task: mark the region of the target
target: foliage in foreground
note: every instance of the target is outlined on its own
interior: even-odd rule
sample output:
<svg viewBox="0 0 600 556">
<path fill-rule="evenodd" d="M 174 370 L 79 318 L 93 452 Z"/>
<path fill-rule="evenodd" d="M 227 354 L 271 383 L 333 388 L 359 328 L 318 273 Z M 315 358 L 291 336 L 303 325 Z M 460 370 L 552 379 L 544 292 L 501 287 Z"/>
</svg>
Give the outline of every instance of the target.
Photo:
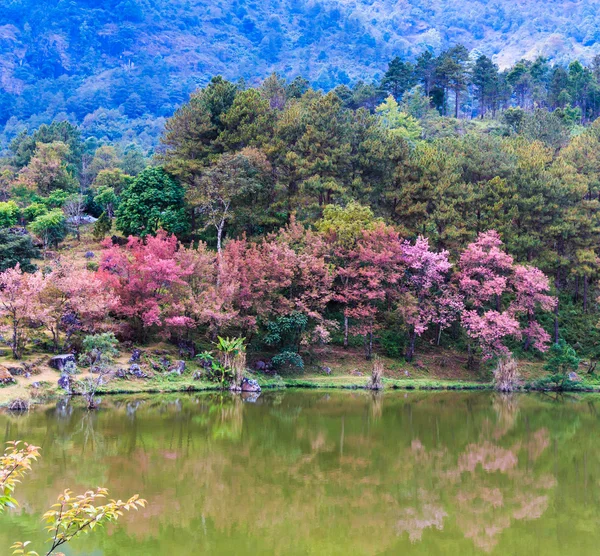
<svg viewBox="0 0 600 556">
<path fill-rule="evenodd" d="M 123 512 L 145 507 L 147 501 L 140 498 L 137 494 L 125 501 L 111 499 L 106 504 L 96 505 L 97 501 L 107 498 L 108 490 L 99 486 L 95 491 L 90 490 L 81 495 L 74 496 L 68 488 L 58 497 L 58 501 L 44 514 L 43 519 L 47 524 L 46 529 L 50 535 L 51 548 L 44 554 L 48 556 L 56 554 L 56 549 L 79 536 L 116 521 L 122 516 Z M 30 469 L 32 464 L 39 456 L 39 448 L 25 443 L 21 449 L 19 441 L 8 442 L 8 448 L 0 459 L 0 488 L 2 492 L 0 499 L 0 512 L 18 505 L 12 494 L 16 486 Z M 30 541 L 13 543 L 13 555 L 39 556 L 37 552 L 29 549 Z"/>
</svg>

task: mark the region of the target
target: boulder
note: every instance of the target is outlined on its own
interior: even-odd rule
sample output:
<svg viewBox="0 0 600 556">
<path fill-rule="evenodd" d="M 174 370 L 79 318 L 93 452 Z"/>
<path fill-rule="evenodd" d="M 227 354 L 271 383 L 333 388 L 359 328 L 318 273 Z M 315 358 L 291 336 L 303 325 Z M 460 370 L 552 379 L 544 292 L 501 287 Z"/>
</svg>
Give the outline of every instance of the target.
<svg viewBox="0 0 600 556">
<path fill-rule="evenodd" d="M 7 367 L 7 369 L 13 377 L 14 376 L 23 376 L 26 372 L 24 367 Z"/>
<path fill-rule="evenodd" d="M 0 383 L 3 384 L 10 384 L 16 382 L 13 376 L 6 367 L 2 366 L 0 366 Z"/>
<path fill-rule="evenodd" d="M 62 372 L 64 368 L 68 362 L 73 362 L 71 363 L 76 364 L 75 354 L 61 354 L 52 357 L 49 362 L 50 367 Z"/>
<path fill-rule="evenodd" d="M 127 378 L 127 371 L 124 369 L 120 368 L 116 371 L 115 376 L 116 378 L 125 379 Z"/>
<path fill-rule="evenodd" d="M 138 364 L 133 364 L 130 366 L 129 373 L 131 374 L 137 378 L 149 378 L 149 375 L 144 372 Z"/>
<path fill-rule="evenodd" d="M 571 381 L 575 382 L 580 380 L 580 378 L 577 373 L 573 372 L 570 372 L 568 375 L 568 379 Z"/>
<path fill-rule="evenodd" d="M 326 366 L 325 366 L 321 368 L 323 372 L 327 375 L 331 375 L 332 371 L 330 367 Z"/>
<path fill-rule="evenodd" d="M 139 362 L 141 358 L 142 352 L 141 350 L 136 348 L 132 352 L 132 354 L 129 362 L 132 363 L 134 363 Z"/>
<path fill-rule="evenodd" d="M 199 370 L 195 372 L 193 376 L 193 380 L 201 380 L 203 377 L 203 373 Z"/>
<path fill-rule="evenodd" d="M 260 392 L 261 388 L 256 380 L 252 379 L 243 378 L 241 385 L 241 388 L 242 392 Z"/>
<path fill-rule="evenodd" d="M 266 370 L 266 364 L 264 361 L 260 360 L 255 363 L 255 369 L 258 371 L 262 371 Z"/>
<path fill-rule="evenodd" d="M 273 370 L 272 362 L 260 360 L 256 362 L 254 366 L 255 370 L 262 372 L 268 373 Z"/>
<path fill-rule="evenodd" d="M 72 379 L 70 375 L 66 374 L 62 374 L 59 379 L 58 382 L 58 386 L 67 392 L 70 393 L 72 392 Z"/>
<path fill-rule="evenodd" d="M 168 357 L 167 357 L 164 356 L 159 359 L 159 365 L 160 365 L 164 368 L 165 368 L 169 369 L 170 365 L 170 361 Z"/>
<path fill-rule="evenodd" d="M 186 364 L 185 361 L 181 360 L 176 360 L 169 368 L 169 372 L 181 375 L 183 374 L 186 368 Z"/>
</svg>

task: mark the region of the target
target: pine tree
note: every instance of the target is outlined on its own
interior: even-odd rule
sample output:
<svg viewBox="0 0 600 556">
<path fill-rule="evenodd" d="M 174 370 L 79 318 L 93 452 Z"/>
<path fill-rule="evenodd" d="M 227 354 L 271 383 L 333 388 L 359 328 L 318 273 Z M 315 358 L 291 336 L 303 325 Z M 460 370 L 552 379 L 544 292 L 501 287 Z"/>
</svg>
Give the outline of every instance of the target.
<svg viewBox="0 0 600 556">
<path fill-rule="evenodd" d="M 94 225 L 93 232 L 93 238 L 99 241 L 105 238 L 107 234 L 111 231 L 112 227 L 112 221 L 108 216 L 106 212 L 102 212 L 102 213 Z"/>
</svg>

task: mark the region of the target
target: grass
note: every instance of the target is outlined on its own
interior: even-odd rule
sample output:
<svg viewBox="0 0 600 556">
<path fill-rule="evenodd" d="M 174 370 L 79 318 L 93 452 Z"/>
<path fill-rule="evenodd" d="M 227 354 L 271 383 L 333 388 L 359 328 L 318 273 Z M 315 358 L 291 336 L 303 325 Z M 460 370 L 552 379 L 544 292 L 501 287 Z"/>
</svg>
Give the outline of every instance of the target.
<svg viewBox="0 0 600 556">
<path fill-rule="evenodd" d="M 475 371 L 466 370 L 467 354 L 426 345 L 421 347 L 414 362 L 410 363 L 380 355 L 385 370 L 383 381 L 385 389 L 424 390 L 474 390 L 489 389 L 493 387 L 491 369 L 483 367 Z M 365 387 L 371 374 L 371 363 L 366 361 L 360 349 L 332 345 L 315 349 L 309 356 L 305 356 L 306 367 L 302 370 L 291 370 L 278 376 L 253 373 L 249 375 L 258 381 L 262 388 L 293 388 L 356 389 Z M 147 379 L 128 378 L 124 379 L 114 378 L 101 388 L 99 394 L 148 394 L 190 391 L 218 390 L 218 385 L 204 380 L 193 380 L 194 373 L 200 368 L 196 360 L 186 361 L 186 372 L 181 376 L 167 373 L 159 364 L 161 357 L 166 356 L 171 362 L 180 358 L 176 347 L 167 343 L 156 343 L 139 347 L 143 350 L 141 366 L 151 377 Z M 0 364 L 9 367 L 20 366 L 22 362 L 35 366 L 35 373 L 28 378 L 17 376 L 15 384 L 0 386 L 0 407 L 4 407 L 16 398 L 30 399 L 33 403 L 65 395 L 57 385 L 59 373 L 47 365 L 52 354 L 41 351 L 43 346 L 30 346 L 22 361 L 14 361 L 6 349 L 0 359 Z M 546 375 L 541 360 L 519 360 L 519 370 L 525 389 L 530 389 L 535 382 Z M 579 374 L 582 380 L 573 386 L 574 390 L 600 392 L 600 375 L 587 375 L 583 364 Z M 123 349 L 113 364 L 115 368 L 129 368 L 132 348 Z M 258 360 L 271 358 L 269 353 L 248 352 L 248 363 L 251 369 Z M 79 254 L 81 259 L 88 246 L 81 246 Z M 40 388 L 33 388 L 33 383 L 41 383 Z"/>
</svg>

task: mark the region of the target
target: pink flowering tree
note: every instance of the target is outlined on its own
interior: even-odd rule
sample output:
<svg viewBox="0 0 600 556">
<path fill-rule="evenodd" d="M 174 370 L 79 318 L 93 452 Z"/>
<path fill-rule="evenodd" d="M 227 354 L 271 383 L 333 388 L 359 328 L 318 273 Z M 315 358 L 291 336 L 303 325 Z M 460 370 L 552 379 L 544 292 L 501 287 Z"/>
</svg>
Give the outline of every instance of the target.
<svg viewBox="0 0 600 556">
<path fill-rule="evenodd" d="M 485 360 L 497 356 L 506 356 L 510 353 L 504 341 L 509 338 L 525 338 L 525 347 L 533 346 L 542 351 L 546 350 L 549 337 L 536 320 L 536 312 L 543 310 L 551 310 L 557 301 L 549 295 L 549 282 L 540 270 L 533 267 L 515 265 L 512 257 L 504 252 L 503 244 L 498 233 L 492 230 L 478 235 L 476 241 L 467 246 L 460 258 L 458 278 L 459 289 L 465 300 L 465 307 L 461 320 L 469 338 L 478 344 Z M 469 366 L 473 362 L 471 348 L 469 344 Z M 512 298 L 507 307 L 502 306 Z M 524 328 L 521 320 L 527 321 Z"/>
<path fill-rule="evenodd" d="M 416 338 L 422 335 L 433 324 L 437 322 L 442 326 L 448 326 L 451 318 L 451 312 L 442 313 L 439 304 L 449 300 L 447 293 L 449 273 L 451 265 L 448 259 L 449 254 L 446 250 L 438 253 L 431 250 L 428 239 L 421 236 L 413 243 L 406 241 L 402 244 L 403 259 L 405 266 L 405 274 L 402 281 L 402 285 L 404 292 L 404 300 L 398 307 L 409 330 L 409 342 L 406 354 L 407 361 L 412 361 L 415 351 Z"/>
<path fill-rule="evenodd" d="M 233 306 L 234 295 L 237 290 L 237 285 L 230 280 L 221 281 L 217 279 L 218 268 L 217 255 L 208 249 L 205 243 L 200 242 L 197 247 L 187 247 L 180 246 L 175 256 L 178 263 L 184 270 L 183 280 L 187 283 L 187 291 L 183 299 L 184 312 L 178 317 L 171 317 L 169 321 L 175 333 L 181 335 L 189 335 L 194 329 L 205 326 L 210 337 L 215 340 L 222 329 L 234 323 L 238 316 L 238 312 Z M 175 326 L 177 320 L 180 326 Z"/>
<path fill-rule="evenodd" d="M 16 268 L 9 269 L 0 274 L 0 317 L 3 321 L 0 329 L 9 336 L 12 353 L 15 359 L 20 359 L 28 339 L 31 325 L 42 322 L 46 316 L 46 310 L 41 301 L 41 294 L 45 285 L 42 273 L 38 271 L 32 274 L 26 273 L 25 274 L 17 264 Z"/>
<path fill-rule="evenodd" d="M 293 313 L 302 313 L 308 320 L 308 329 L 312 330 L 319 326 L 323 332 L 331 324 L 324 320 L 323 313 L 330 299 L 333 274 L 324 257 L 325 246 L 321 238 L 292 219 L 288 226 L 256 243 L 248 242 L 245 238 L 229 241 L 223 251 L 221 261 L 221 279 L 220 288 L 227 288 L 228 294 L 232 296 L 232 306 L 237 314 L 236 320 L 243 328 L 243 333 L 247 338 L 262 324 Z M 327 337 L 325 331 L 321 339 Z"/>
<path fill-rule="evenodd" d="M 380 326 L 378 318 L 384 308 L 394 306 L 400 295 L 400 288 L 405 269 L 403 253 L 403 243 L 398 234 L 393 228 L 378 223 L 372 230 L 364 232 L 354 248 L 348 251 L 343 266 L 339 267 L 337 273 L 338 278 L 333 298 L 341 304 L 345 315 L 351 323 L 351 329 L 355 334 L 364 336 L 365 356 L 367 360 L 371 359 L 374 333 Z"/>
<path fill-rule="evenodd" d="M 144 340 L 151 329 L 165 330 L 170 326 L 177 327 L 194 326 L 194 319 L 186 314 L 185 305 L 189 289 L 186 279 L 193 271 L 193 266 L 183 266 L 177 258 L 178 243 L 176 238 L 160 230 L 155 237 L 148 236 L 145 240 L 130 237 L 127 246 L 123 248 L 111 245 L 109 239 L 105 243 L 106 249 L 102 256 L 98 273 L 100 280 L 118 296 L 119 301 L 114 310 L 116 314 L 129 320 L 135 335 L 139 340 Z"/>
<path fill-rule="evenodd" d="M 61 332 L 67 328 L 67 335 L 74 329 L 80 328 L 90 332 L 94 331 L 97 325 L 105 321 L 107 313 L 117 306 L 117 298 L 103 283 L 95 273 L 84 269 L 69 268 L 57 265 L 48 273 L 44 277 L 44 285 L 41 295 L 41 301 L 44 309 L 42 322 L 51 335 L 55 352 L 59 351 L 61 344 Z"/>
<path fill-rule="evenodd" d="M 537 313 L 545 311 L 552 311 L 556 307 L 557 299 L 549 294 L 550 288 L 549 280 L 542 271 L 535 267 L 515 265 L 511 282 L 514 290 L 515 298 L 511 305 L 509 310 L 517 316 L 522 315 L 525 321 L 525 326 L 522 332 L 525 341 L 524 348 L 533 347 L 543 352 L 547 350 L 550 342 L 550 336 L 536 320 Z"/>
</svg>

